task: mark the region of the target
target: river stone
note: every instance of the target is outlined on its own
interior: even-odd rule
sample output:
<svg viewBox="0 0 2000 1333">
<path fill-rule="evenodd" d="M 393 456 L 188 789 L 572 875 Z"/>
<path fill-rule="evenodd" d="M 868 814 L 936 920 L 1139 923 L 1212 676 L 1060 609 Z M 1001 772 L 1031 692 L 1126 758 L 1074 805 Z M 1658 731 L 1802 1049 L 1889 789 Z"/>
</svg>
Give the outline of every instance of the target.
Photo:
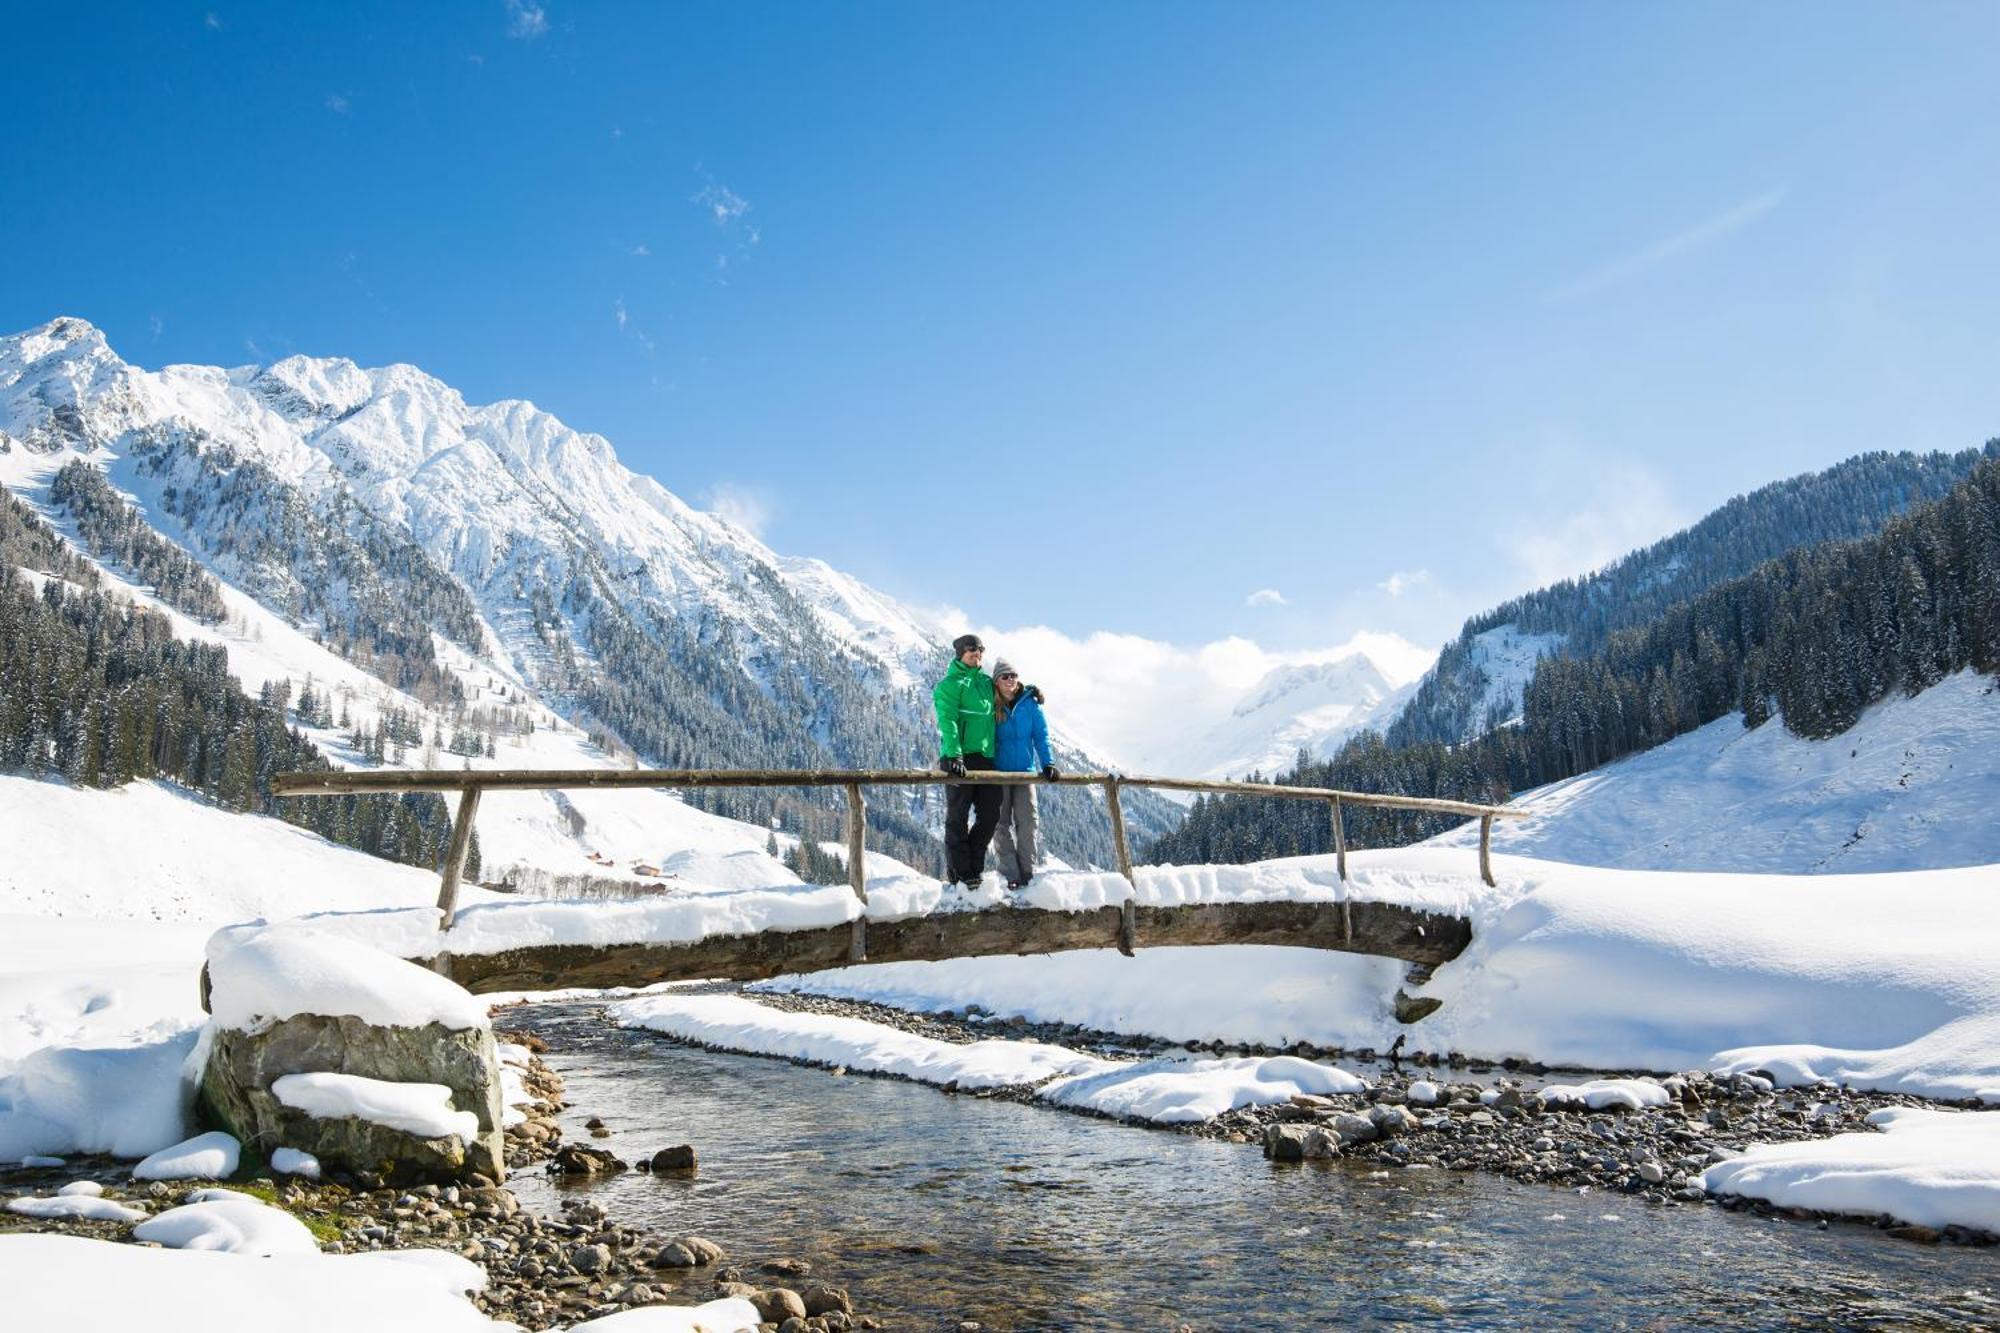
<svg viewBox="0 0 2000 1333">
<path fill-rule="evenodd" d="M 814 1317 L 837 1311 L 844 1314 L 852 1313 L 851 1299 L 846 1288 L 826 1286 L 816 1286 L 805 1289 L 801 1294 L 808 1317 Z"/>
<path fill-rule="evenodd" d="M 610 1265 L 612 1258 L 610 1248 L 600 1244 L 580 1244 L 572 1247 L 568 1253 L 567 1258 L 571 1266 L 580 1273 L 591 1274 L 602 1271 Z"/>
<path fill-rule="evenodd" d="M 579 1175 L 613 1174 L 628 1169 L 626 1163 L 607 1150 L 593 1148 L 579 1144 L 565 1144 L 550 1160 L 547 1170 L 552 1174 Z"/>
<path fill-rule="evenodd" d="M 1266 1125 L 1264 1130 L 1263 1151 L 1267 1158 L 1278 1161 L 1296 1161 L 1303 1160 L 1306 1139 L 1311 1130 L 1305 1125 L 1284 1123 L 1272 1123 Z"/>
<path fill-rule="evenodd" d="M 1374 1121 L 1367 1116 L 1340 1111 L 1330 1118 L 1329 1125 L 1344 1143 L 1368 1142 L 1377 1138 L 1380 1132 Z"/>
<path fill-rule="evenodd" d="M 655 1172 L 678 1171 L 694 1171 L 697 1167 L 697 1155 L 693 1145 L 683 1144 L 662 1149 L 653 1155 L 649 1163 L 650 1169 Z"/>
<path fill-rule="evenodd" d="M 1638 1168 L 1638 1174 L 1641 1180 L 1649 1184 L 1661 1184 L 1665 1179 L 1665 1173 L 1663 1167 L 1657 1162 L 1648 1161 L 1641 1164 Z"/>
<path fill-rule="evenodd" d="M 806 1318 L 806 1307 L 800 1295 L 791 1289 L 781 1288 L 769 1288 L 747 1298 L 757 1310 L 762 1322 L 781 1323 L 787 1319 L 795 1317 L 802 1319 Z"/>
<path fill-rule="evenodd" d="M 486 1028 L 454 1029 L 435 1023 L 413 1028 L 373 1026 L 351 1016 L 299 1015 L 275 1022 L 255 1033 L 229 1029 L 213 1032 L 197 1095 L 196 1116 L 200 1128 L 224 1130 L 266 1156 L 281 1145 L 309 1152 L 326 1167 L 370 1172 L 394 1180 L 460 1180 L 476 1173 L 496 1180 L 505 1175 L 499 1066 L 494 1038 Z M 442 1084 L 451 1089 L 454 1109 L 474 1113 L 479 1133 L 469 1142 L 452 1137 L 429 1139 L 350 1117 L 320 1118 L 281 1104 L 268 1089 L 279 1076 L 311 1072 L 332 1072 L 388 1081 Z"/>
<path fill-rule="evenodd" d="M 1302 1158 L 1306 1160 L 1328 1160 L 1340 1156 L 1344 1145 L 1339 1136 L 1325 1127 L 1315 1126 L 1308 1130 L 1302 1148 Z"/>
<path fill-rule="evenodd" d="M 1415 1130 L 1420 1124 L 1415 1115 L 1400 1105 L 1376 1105 L 1369 1110 L 1368 1118 L 1381 1138 L 1391 1138 Z"/>
</svg>

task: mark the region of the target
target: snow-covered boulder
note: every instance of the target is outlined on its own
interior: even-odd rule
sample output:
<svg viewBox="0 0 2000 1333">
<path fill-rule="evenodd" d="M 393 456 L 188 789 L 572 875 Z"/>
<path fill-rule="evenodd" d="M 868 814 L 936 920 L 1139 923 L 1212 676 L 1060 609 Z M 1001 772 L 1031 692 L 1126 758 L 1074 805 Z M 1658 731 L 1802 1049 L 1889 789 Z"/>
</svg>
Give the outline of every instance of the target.
<svg viewBox="0 0 2000 1333">
<path fill-rule="evenodd" d="M 466 991 L 432 972 L 358 943 L 295 926 L 221 932 L 209 945 L 210 1018 L 196 1110 L 203 1123 L 223 1128 L 266 1155 L 296 1149 L 330 1168 L 377 1172 L 395 1179 L 453 1179 L 477 1173 L 497 1182 L 504 1174 L 500 1064 L 484 1005 Z"/>
</svg>

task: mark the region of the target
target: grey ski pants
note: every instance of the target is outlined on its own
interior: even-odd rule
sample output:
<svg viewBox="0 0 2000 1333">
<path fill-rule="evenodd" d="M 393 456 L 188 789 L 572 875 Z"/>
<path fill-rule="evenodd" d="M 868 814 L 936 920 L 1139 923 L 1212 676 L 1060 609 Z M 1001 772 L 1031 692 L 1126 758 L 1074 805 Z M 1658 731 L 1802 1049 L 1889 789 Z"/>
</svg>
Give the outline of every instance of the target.
<svg viewBox="0 0 2000 1333">
<path fill-rule="evenodd" d="M 1011 883 L 1022 883 L 1032 878 L 1037 855 L 1037 794 L 1033 785 L 1022 784 L 1002 786 L 1000 813 L 994 839 L 994 847 L 999 869 L 1004 879 Z"/>
</svg>

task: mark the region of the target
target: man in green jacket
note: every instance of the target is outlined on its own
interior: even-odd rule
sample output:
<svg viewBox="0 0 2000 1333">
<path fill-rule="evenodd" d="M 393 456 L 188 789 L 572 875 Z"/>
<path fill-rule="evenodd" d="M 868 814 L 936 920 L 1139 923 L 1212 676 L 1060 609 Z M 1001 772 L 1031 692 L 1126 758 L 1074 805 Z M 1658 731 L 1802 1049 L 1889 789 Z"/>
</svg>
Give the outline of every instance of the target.
<svg viewBox="0 0 2000 1333">
<path fill-rule="evenodd" d="M 933 692 L 940 736 L 939 769 L 949 775 L 963 776 L 969 771 L 993 771 L 995 747 L 994 681 L 982 668 L 984 645 L 976 635 L 966 634 L 953 641 L 954 659 Z M 952 784 L 947 790 L 945 837 L 949 881 L 977 888 L 983 874 L 989 843 L 996 827 L 1003 793 L 999 784 Z"/>
</svg>

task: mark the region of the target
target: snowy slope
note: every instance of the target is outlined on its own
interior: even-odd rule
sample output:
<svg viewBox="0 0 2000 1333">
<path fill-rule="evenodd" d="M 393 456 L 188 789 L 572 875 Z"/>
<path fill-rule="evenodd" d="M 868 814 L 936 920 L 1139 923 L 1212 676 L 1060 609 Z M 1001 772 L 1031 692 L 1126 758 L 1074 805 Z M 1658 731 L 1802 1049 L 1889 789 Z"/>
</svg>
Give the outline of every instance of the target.
<svg viewBox="0 0 2000 1333">
<path fill-rule="evenodd" d="M 1871 708 L 1850 731 L 1825 741 L 1808 741 L 1788 734 L 1776 718 L 1749 732 L 1735 713 L 1653 749 L 1517 797 L 1515 804 L 1536 812 L 1536 819 L 1496 823 L 1493 842 L 1498 850 L 1581 864 L 1647 869 L 1736 870 L 1791 874 L 1906 870 L 1994 864 L 2000 855 L 2000 691 L 1992 680 L 1965 671 L 1912 698 L 1895 697 Z M 1477 826 L 1471 824 L 1433 840 L 1438 845 L 1475 846 Z"/>
</svg>

